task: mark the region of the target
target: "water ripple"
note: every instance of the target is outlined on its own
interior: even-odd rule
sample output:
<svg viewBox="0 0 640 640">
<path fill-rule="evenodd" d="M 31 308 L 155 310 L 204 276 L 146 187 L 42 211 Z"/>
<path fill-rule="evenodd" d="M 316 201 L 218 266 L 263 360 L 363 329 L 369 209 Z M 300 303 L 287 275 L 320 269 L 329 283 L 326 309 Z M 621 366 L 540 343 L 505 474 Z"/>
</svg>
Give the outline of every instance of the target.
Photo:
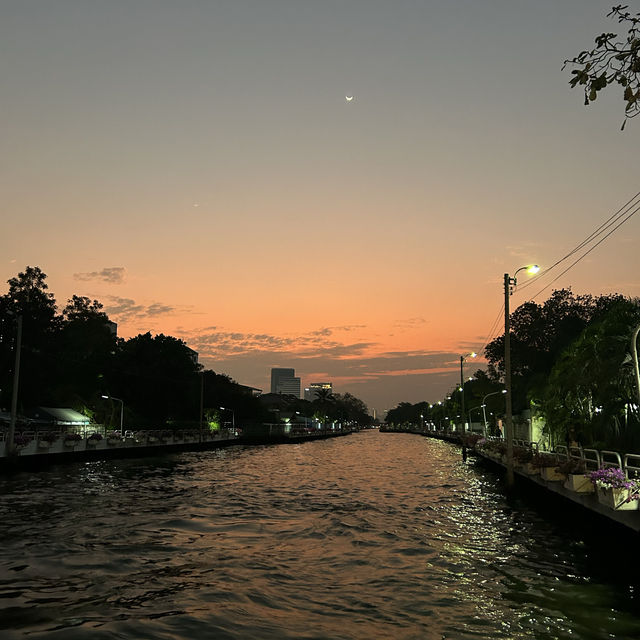
<svg viewBox="0 0 640 640">
<path fill-rule="evenodd" d="M 3 640 L 22 638 L 103 639 L 348 639 L 459 639 L 484 638 L 525 639 L 640 638 L 640 620 L 637 615 L 637 570 L 604 555 L 596 538 L 554 515 L 504 498 L 498 477 L 460 461 L 460 454 L 450 445 L 409 435 L 367 432 L 343 438 L 291 446 L 245 447 L 140 460 L 104 461 L 56 467 L 44 472 L 0 478 L 0 626 Z"/>
</svg>

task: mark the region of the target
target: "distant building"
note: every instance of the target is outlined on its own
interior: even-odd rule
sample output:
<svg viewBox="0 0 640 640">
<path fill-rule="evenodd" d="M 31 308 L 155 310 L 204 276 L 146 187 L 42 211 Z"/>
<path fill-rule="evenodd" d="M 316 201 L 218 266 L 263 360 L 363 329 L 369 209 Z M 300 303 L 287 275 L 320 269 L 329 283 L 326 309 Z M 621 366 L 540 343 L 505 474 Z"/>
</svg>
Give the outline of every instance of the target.
<svg viewBox="0 0 640 640">
<path fill-rule="evenodd" d="M 326 390 L 330 393 L 332 393 L 332 383 L 328 382 L 316 382 L 314 383 L 310 383 L 310 385 L 304 389 L 304 399 L 310 401 L 314 401 L 318 396 L 318 392 L 321 390 Z"/>
<path fill-rule="evenodd" d="M 245 385 L 243 385 L 239 384 L 240 389 L 245 393 L 254 397 L 258 397 L 262 395 L 262 389 L 257 388 Z"/>
<path fill-rule="evenodd" d="M 300 398 L 301 385 L 300 384 L 300 378 L 295 376 L 295 370 L 292 368 L 271 368 L 271 393 L 277 394 L 290 395 Z"/>
</svg>

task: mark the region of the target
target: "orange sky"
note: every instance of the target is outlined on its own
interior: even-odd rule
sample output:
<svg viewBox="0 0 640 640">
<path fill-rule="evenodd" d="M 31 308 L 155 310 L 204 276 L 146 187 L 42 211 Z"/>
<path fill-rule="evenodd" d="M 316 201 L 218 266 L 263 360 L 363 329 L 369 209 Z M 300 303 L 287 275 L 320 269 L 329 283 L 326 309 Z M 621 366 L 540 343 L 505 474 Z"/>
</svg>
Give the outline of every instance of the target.
<svg viewBox="0 0 640 640">
<path fill-rule="evenodd" d="M 271 366 L 293 366 L 305 382 L 331 379 L 337 392 L 351 391 L 380 413 L 401 401 L 437 400 L 457 382 L 459 353 L 481 349 L 502 306 L 502 275 L 532 261 L 547 267 L 570 251 L 639 190 L 637 153 L 640 123 L 632 122 L 620 133 L 624 103 L 614 91 L 586 109 L 578 92 L 569 89 L 562 61 L 588 47 L 599 32 L 612 29 L 601 2 L 577 0 L 533 3 L 365 2 L 292 3 L 281 0 L 80 3 L 64 0 L 54 3 L 8 2 L 0 29 L 5 72 L 4 120 L 8 126 L 0 176 L 3 194 L 0 278 L 5 281 L 29 264 L 43 268 L 59 304 L 75 293 L 100 299 L 124 338 L 146 330 L 180 336 L 199 352 L 202 364 L 267 391 Z M 575 293 L 640 295 L 637 243 L 638 221 L 634 218 L 552 287 L 572 286 Z M 512 299 L 512 309 L 539 290 L 534 285 Z"/>
</svg>

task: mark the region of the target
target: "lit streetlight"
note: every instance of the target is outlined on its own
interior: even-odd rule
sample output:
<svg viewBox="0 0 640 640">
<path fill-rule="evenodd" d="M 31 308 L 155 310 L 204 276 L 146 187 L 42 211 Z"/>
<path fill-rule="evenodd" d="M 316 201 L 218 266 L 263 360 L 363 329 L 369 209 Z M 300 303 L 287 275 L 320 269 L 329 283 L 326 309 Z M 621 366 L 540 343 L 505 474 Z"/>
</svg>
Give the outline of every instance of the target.
<svg viewBox="0 0 640 640">
<path fill-rule="evenodd" d="M 221 407 L 218 408 L 222 410 L 230 411 L 232 415 L 232 427 L 234 431 L 235 429 L 235 414 L 234 410 L 230 408 Z"/>
<path fill-rule="evenodd" d="M 482 404 L 481 406 L 483 410 L 484 426 L 484 434 L 486 438 L 487 432 L 487 428 L 486 407 L 486 399 L 492 395 L 505 394 L 507 393 L 506 389 L 502 389 L 504 390 L 489 393 L 483 397 Z"/>
<path fill-rule="evenodd" d="M 465 361 L 468 357 L 474 358 L 478 355 L 474 352 L 472 352 L 464 355 L 460 355 L 460 381 L 461 403 L 461 409 L 462 419 L 464 422 L 465 410 L 464 385 L 463 369 L 463 365 Z M 463 434 L 465 430 L 465 426 L 463 422 L 462 429 Z"/>
<path fill-rule="evenodd" d="M 108 399 L 117 401 L 121 403 L 120 422 L 120 429 L 121 437 L 124 437 L 123 424 L 123 415 L 124 405 L 123 400 L 120 399 L 109 395 L 102 395 L 101 397 L 105 399 Z"/>
<path fill-rule="evenodd" d="M 469 420 L 469 428 L 470 432 L 473 432 L 472 426 L 471 415 L 474 410 L 482 409 L 483 405 L 479 405 L 470 409 L 468 412 Z"/>
<path fill-rule="evenodd" d="M 512 487 L 514 483 L 513 439 L 512 395 L 511 391 L 511 369 L 510 346 L 510 312 L 509 307 L 510 297 L 517 282 L 516 276 L 520 271 L 525 270 L 530 274 L 536 274 L 539 270 L 538 265 L 530 265 L 519 268 L 511 278 L 508 273 L 504 274 L 505 318 L 504 347 L 506 400 L 505 423 L 506 449 L 507 461 L 506 469 L 507 473 L 506 478 L 507 486 Z"/>
</svg>

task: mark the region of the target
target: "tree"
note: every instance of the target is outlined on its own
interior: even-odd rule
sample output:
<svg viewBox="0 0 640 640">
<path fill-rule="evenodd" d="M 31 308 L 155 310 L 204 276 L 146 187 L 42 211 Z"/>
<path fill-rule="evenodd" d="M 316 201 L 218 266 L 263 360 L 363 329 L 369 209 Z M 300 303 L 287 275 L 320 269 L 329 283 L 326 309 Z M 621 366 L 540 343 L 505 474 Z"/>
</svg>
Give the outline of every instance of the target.
<svg viewBox="0 0 640 640">
<path fill-rule="evenodd" d="M 627 29 L 627 36 L 622 40 L 616 40 L 618 34 L 604 33 L 594 39 L 596 45 L 593 49 L 583 51 L 575 57 L 565 61 L 563 68 L 569 65 L 576 67 L 571 72 L 573 76 L 569 83 L 571 87 L 582 86 L 584 90 L 585 106 L 596 100 L 599 92 L 612 84 L 619 84 L 623 90 L 623 98 L 626 103 L 625 116 L 621 129 L 625 127 L 627 120 L 640 114 L 640 13 L 633 14 L 627 11 L 627 5 L 617 5 L 606 15 L 615 19 Z"/>
<path fill-rule="evenodd" d="M 51 399 L 51 383 L 55 355 L 53 347 L 60 320 L 56 314 L 56 302 L 53 295 L 47 291 L 46 275 L 40 268 L 27 266 L 24 272 L 19 273 L 17 277 L 8 280 L 9 288 L 8 293 L 0 297 L 0 351 L 2 406 L 7 406 L 13 385 L 14 354 L 16 346 L 17 320 L 21 317 L 22 327 L 22 340 L 19 395 L 20 403 L 22 407 L 40 404 Z"/>
<path fill-rule="evenodd" d="M 105 378 L 109 378 L 113 366 L 117 340 L 111 329 L 108 316 L 102 311 L 103 305 L 96 300 L 73 295 L 63 310 L 57 342 L 56 375 L 54 390 L 57 404 L 68 405 L 80 410 L 90 404 L 94 404 L 101 389 L 105 387 Z"/>
<path fill-rule="evenodd" d="M 559 357 L 551 372 L 544 392 L 541 396 L 541 406 L 547 428 L 552 440 L 558 442 L 578 439 L 584 446 L 613 447 L 637 447 L 640 441 L 636 435 L 638 424 L 638 409 L 632 400 L 635 396 L 635 383 L 628 354 L 630 334 L 640 320 L 640 302 L 636 300 L 622 300 L 613 304 L 605 315 L 589 324 L 578 338 Z"/>
<path fill-rule="evenodd" d="M 189 417 L 193 419 L 198 413 L 199 400 L 196 394 L 198 366 L 191 351 L 182 340 L 161 334 L 153 336 L 148 332 L 125 341 L 121 340 L 117 348 L 114 376 L 109 382 L 108 394 L 124 399 L 125 410 L 134 415 L 139 422 L 159 426 L 163 424 L 169 419 Z"/>
</svg>

